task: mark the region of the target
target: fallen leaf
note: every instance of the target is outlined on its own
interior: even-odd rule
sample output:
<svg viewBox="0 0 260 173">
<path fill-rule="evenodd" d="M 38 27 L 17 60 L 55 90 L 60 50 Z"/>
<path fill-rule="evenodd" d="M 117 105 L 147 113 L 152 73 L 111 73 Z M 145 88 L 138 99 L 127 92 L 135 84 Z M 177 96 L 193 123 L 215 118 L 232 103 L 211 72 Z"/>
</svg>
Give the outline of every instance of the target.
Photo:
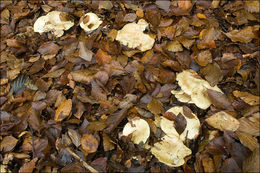
<svg viewBox="0 0 260 173">
<path fill-rule="evenodd" d="M 254 136 L 259 136 L 260 134 L 259 130 L 260 126 L 259 120 L 253 121 L 252 121 L 245 117 L 243 117 L 239 119 L 240 126 L 239 127 L 238 131 L 243 132 L 250 134 Z"/>
<path fill-rule="evenodd" d="M 256 172 L 260 172 L 260 168 L 259 163 L 260 162 L 259 155 L 259 145 L 253 152 L 243 163 L 243 172 L 248 173 Z"/>
<path fill-rule="evenodd" d="M 205 120 L 209 125 L 222 131 L 227 130 L 236 131 L 239 127 L 240 124 L 238 120 L 227 113 L 223 111 L 221 111 L 212 115 Z"/>
<path fill-rule="evenodd" d="M 175 52 L 183 51 L 182 45 L 176 40 L 174 41 L 172 41 L 168 42 L 166 48 L 168 51 Z"/>
<path fill-rule="evenodd" d="M 233 95 L 236 97 L 237 97 L 241 99 L 246 103 L 252 106 L 257 105 L 259 105 L 260 103 L 260 97 L 258 96 L 253 95 L 247 92 L 241 92 L 237 90 L 235 91 L 233 91 Z"/>
<path fill-rule="evenodd" d="M 54 118 L 56 122 L 59 122 L 63 120 L 69 116 L 71 112 L 72 106 L 72 100 L 70 99 L 63 101 L 57 109 L 55 113 L 55 118 Z"/>
<path fill-rule="evenodd" d="M 38 158 L 35 158 L 33 159 L 29 162 L 25 163 L 19 170 L 19 173 L 28 172 L 29 173 L 33 172 L 33 171 L 35 168 L 36 163 L 38 160 Z"/>
<path fill-rule="evenodd" d="M 41 77 L 44 78 L 57 78 L 61 76 L 65 71 L 65 69 L 64 68 L 54 71 L 49 72 L 43 76 Z"/>
<path fill-rule="evenodd" d="M 207 65 L 207 66 L 200 69 L 200 72 L 210 84 L 212 86 L 214 86 L 220 82 L 223 78 L 223 74 L 219 66 L 215 61 L 214 63 L 210 64 Z"/>
<path fill-rule="evenodd" d="M 233 110 L 233 108 L 230 101 L 228 99 L 226 95 L 220 92 L 214 90 L 208 89 L 207 88 L 207 93 L 209 98 L 213 105 L 217 107 L 218 108 L 222 109 Z"/>
<path fill-rule="evenodd" d="M 83 134 L 81 138 L 81 145 L 83 150 L 87 153 L 92 153 L 96 152 L 99 144 L 98 140 L 91 134 Z"/>
<path fill-rule="evenodd" d="M 255 34 L 253 32 L 253 27 L 251 26 L 247 26 L 246 28 L 239 30 L 235 30 L 237 29 L 232 30 L 231 32 L 225 33 L 226 36 L 230 38 L 233 42 L 237 42 L 248 43 L 253 39 L 256 38 Z"/>
<path fill-rule="evenodd" d="M 106 52 L 101 49 L 99 49 L 96 54 L 96 60 L 99 65 L 103 65 L 111 62 L 112 59 L 110 55 Z"/>
<path fill-rule="evenodd" d="M 247 133 L 237 131 L 236 133 L 240 141 L 243 145 L 247 147 L 252 151 L 254 151 L 257 147 L 259 145 L 257 141 L 257 138 L 256 138 L 251 135 Z"/>
<path fill-rule="evenodd" d="M 192 4 L 190 0 L 178 0 L 178 3 L 179 7 L 185 10 L 187 10 L 191 8 Z"/>
<path fill-rule="evenodd" d="M 79 56 L 83 59 L 87 61 L 91 61 L 93 56 L 93 52 L 86 47 L 85 43 L 81 41 L 78 46 L 79 46 Z"/>
<path fill-rule="evenodd" d="M 212 63 L 212 56 L 210 51 L 208 50 L 204 50 L 206 51 L 201 51 L 197 56 L 195 59 L 196 62 L 201 66 L 206 66 L 210 63 Z"/>
<path fill-rule="evenodd" d="M 164 111 L 163 105 L 160 101 L 154 98 L 153 98 L 149 104 L 147 106 L 148 110 L 154 114 L 154 115 L 158 115 L 164 113 L 165 109 Z"/>
<path fill-rule="evenodd" d="M 103 141 L 103 147 L 105 152 L 108 151 L 110 151 L 114 149 L 115 147 L 114 143 L 112 141 L 108 135 L 106 133 L 102 133 Z"/>
<path fill-rule="evenodd" d="M 13 150 L 16 145 L 18 141 L 17 139 L 12 136 L 5 136 L 2 140 L 0 144 L 0 150 L 5 153 L 5 152 L 9 152 Z"/>
<path fill-rule="evenodd" d="M 70 138 L 74 145 L 78 148 L 81 144 L 80 138 L 81 139 L 80 135 L 77 131 L 72 129 L 68 129 L 68 134 Z"/>
</svg>

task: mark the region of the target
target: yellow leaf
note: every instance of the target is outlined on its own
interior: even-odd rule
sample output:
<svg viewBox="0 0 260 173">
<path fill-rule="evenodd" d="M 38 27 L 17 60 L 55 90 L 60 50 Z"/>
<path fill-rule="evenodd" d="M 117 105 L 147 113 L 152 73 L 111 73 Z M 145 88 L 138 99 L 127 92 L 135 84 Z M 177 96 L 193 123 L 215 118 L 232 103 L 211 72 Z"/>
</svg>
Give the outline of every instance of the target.
<svg viewBox="0 0 260 173">
<path fill-rule="evenodd" d="M 72 108 L 72 100 L 70 99 L 63 101 L 58 108 L 55 113 L 55 121 L 59 122 L 60 121 L 61 121 L 69 116 Z"/>
</svg>

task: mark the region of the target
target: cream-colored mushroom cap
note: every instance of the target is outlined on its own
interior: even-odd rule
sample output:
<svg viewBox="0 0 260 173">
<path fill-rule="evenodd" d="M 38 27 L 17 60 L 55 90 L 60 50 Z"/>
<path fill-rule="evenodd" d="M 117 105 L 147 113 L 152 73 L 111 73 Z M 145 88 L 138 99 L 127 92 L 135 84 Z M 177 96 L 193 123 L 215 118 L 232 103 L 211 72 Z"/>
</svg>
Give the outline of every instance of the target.
<svg viewBox="0 0 260 173">
<path fill-rule="evenodd" d="M 94 13 L 93 13 L 89 12 L 91 13 L 86 13 L 84 16 L 84 17 L 88 17 L 88 21 L 85 23 L 84 24 L 84 20 L 80 23 L 80 27 L 86 31 L 86 32 L 90 32 L 96 30 L 100 25 L 101 23 L 102 25 L 102 22 L 98 16 Z"/>
<path fill-rule="evenodd" d="M 144 51 L 148 50 L 152 48 L 155 41 L 152 37 L 142 32 L 148 27 L 148 24 L 144 19 L 140 19 L 137 24 L 136 22 L 126 24 L 122 29 L 118 31 L 116 38 L 117 42 L 118 41 L 122 44 L 129 47 L 130 48 L 137 48 L 142 51 Z"/>
<path fill-rule="evenodd" d="M 38 18 L 34 24 L 34 32 L 38 32 L 40 33 L 52 31 L 55 36 L 58 37 L 62 36 L 64 32 L 64 30 L 68 30 L 70 28 L 74 25 L 74 22 L 69 20 L 68 21 L 61 18 L 62 14 L 67 15 L 65 12 L 55 11 L 51 11 L 53 12 L 49 12 L 46 16 L 42 16 Z"/>
<path fill-rule="evenodd" d="M 136 144 L 142 143 L 140 142 L 146 143 L 146 142 L 150 135 L 150 129 L 149 125 L 145 120 L 138 117 L 133 118 L 135 119 L 130 120 L 124 127 L 122 134 L 123 136 L 127 136 L 131 134 L 132 134 L 132 136 L 131 140 Z"/>
<path fill-rule="evenodd" d="M 209 83 L 203 79 L 194 71 L 190 69 L 177 74 L 176 80 L 178 81 L 178 85 L 182 88 L 178 91 L 176 90 L 172 90 L 171 93 L 174 94 L 177 99 L 182 102 L 193 103 L 198 107 L 202 109 L 206 109 L 212 104 L 209 98 L 207 93 L 207 89 L 209 89 L 217 91 L 222 93 L 222 92 L 217 86 L 211 87 Z"/>
<path fill-rule="evenodd" d="M 177 167 L 182 165 L 185 163 L 184 158 L 192 153 L 190 149 L 184 145 L 182 141 L 177 137 L 172 136 L 170 137 L 166 135 L 162 139 L 162 141 L 155 143 L 153 147 L 151 149 L 151 153 L 161 162 L 169 166 Z"/>
</svg>

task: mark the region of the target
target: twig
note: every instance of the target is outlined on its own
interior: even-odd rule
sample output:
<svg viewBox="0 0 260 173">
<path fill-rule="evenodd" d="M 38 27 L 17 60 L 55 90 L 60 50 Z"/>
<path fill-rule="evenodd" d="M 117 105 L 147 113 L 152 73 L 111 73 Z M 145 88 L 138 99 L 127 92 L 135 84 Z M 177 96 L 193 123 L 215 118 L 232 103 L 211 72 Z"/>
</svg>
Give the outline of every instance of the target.
<svg viewBox="0 0 260 173">
<path fill-rule="evenodd" d="M 68 147 L 64 148 L 67 150 L 65 151 L 68 151 L 73 157 L 81 162 L 83 166 L 89 170 L 89 171 L 93 173 L 97 173 L 99 172 L 84 161 L 84 160 L 75 153 Z"/>
</svg>

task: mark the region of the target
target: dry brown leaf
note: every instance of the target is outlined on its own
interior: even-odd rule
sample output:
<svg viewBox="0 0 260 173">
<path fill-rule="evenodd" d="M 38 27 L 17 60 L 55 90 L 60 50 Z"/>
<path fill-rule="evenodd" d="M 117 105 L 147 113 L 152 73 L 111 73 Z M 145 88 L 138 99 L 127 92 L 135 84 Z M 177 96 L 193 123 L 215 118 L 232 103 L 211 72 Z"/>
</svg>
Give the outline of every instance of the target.
<svg viewBox="0 0 260 173">
<path fill-rule="evenodd" d="M 71 129 L 68 129 L 68 134 L 70 138 L 73 143 L 77 148 L 81 145 L 81 140 L 80 142 L 81 137 L 80 139 L 80 134 L 75 130 Z"/>
<path fill-rule="evenodd" d="M 251 26 L 247 26 L 246 28 L 239 30 L 233 30 L 230 32 L 226 33 L 226 36 L 230 38 L 233 42 L 237 42 L 248 43 L 253 39 L 256 38 L 255 34 L 253 32 L 253 27 Z"/>
<path fill-rule="evenodd" d="M 235 131 L 239 128 L 239 124 L 240 124 L 238 120 L 227 113 L 223 111 L 221 111 L 211 115 L 208 119 L 207 117 L 205 121 L 209 124 L 209 125 L 222 131 L 226 130 L 230 130 Z"/>
<path fill-rule="evenodd" d="M 252 172 L 256 173 L 260 172 L 260 168 L 259 164 L 260 166 L 259 161 L 260 163 L 259 154 L 259 145 L 253 152 L 243 163 L 243 172 L 248 173 L 254 173 Z"/>
<path fill-rule="evenodd" d="M 236 133 L 240 141 L 243 145 L 247 147 L 252 151 L 254 151 L 259 144 L 258 143 L 257 138 L 252 136 L 253 135 L 247 134 L 249 133 L 241 132 L 237 131 Z"/>
<path fill-rule="evenodd" d="M 191 8 L 192 4 L 190 0 L 178 0 L 178 3 L 179 7 L 185 10 L 187 10 Z"/>
<path fill-rule="evenodd" d="M 175 52 L 183 51 L 182 45 L 178 42 L 180 41 L 174 40 L 176 41 L 172 41 L 168 42 L 166 48 L 168 51 Z"/>
<path fill-rule="evenodd" d="M 90 83 L 90 82 L 94 75 L 94 72 L 93 71 L 85 70 L 76 70 L 78 71 L 74 71 L 70 72 L 71 75 L 73 80 L 77 82 Z"/>
<path fill-rule="evenodd" d="M 12 136 L 5 136 L 2 140 L 0 144 L 0 151 L 5 152 L 3 153 L 8 152 L 9 152 L 13 150 L 16 145 L 18 141 L 17 139 Z"/>
<path fill-rule="evenodd" d="M 216 172 L 215 171 L 215 167 L 213 159 L 209 157 L 206 157 L 202 158 L 202 164 L 205 172 L 210 173 Z"/>
<path fill-rule="evenodd" d="M 63 101 L 58 108 L 55 113 L 55 118 L 54 118 L 56 122 L 59 122 L 66 118 L 70 115 L 72 107 L 72 100 L 70 99 Z"/>
<path fill-rule="evenodd" d="M 109 54 L 101 49 L 99 49 L 96 54 L 96 60 L 99 65 L 103 65 L 111 62 L 112 58 Z"/>
<path fill-rule="evenodd" d="M 98 140 L 91 134 L 83 134 L 83 136 L 81 138 L 81 145 L 83 150 L 87 153 L 92 153 L 96 152 L 97 149 L 99 144 Z"/>
<path fill-rule="evenodd" d="M 29 162 L 24 164 L 19 170 L 19 173 L 23 173 L 26 172 L 30 173 L 33 172 L 34 168 L 35 170 L 35 165 L 38 159 L 39 158 L 35 158 L 33 159 Z"/>
<path fill-rule="evenodd" d="M 148 110 L 154 114 L 156 115 L 164 113 L 165 109 L 164 111 L 163 104 L 157 99 L 153 98 L 149 104 L 147 106 Z"/>
<path fill-rule="evenodd" d="M 61 69 L 54 71 L 49 72 L 43 76 L 41 77 L 44 78 L 56 78 L 61 76 L 65 71 L 64 67 L 63 69 L 62 67 Z"/>
<path fill-rule="evenodd" d="M 114 143 L 112 141 L 108 135 L 106 133 L 102 133 L 103 141 L 103 147 L 105 152 L 108 151 L 110 151 L 114 149 L 115 147 Z"/>
<path fill-rule="evenodd" d="M 260 127 L 259 120 L 257 121 L 258 120 L 254 121 L 251 121 L 247 118 L 245 117 L 243 117 L 239 119 L 240 125 L 238 129 L 238 131 L 243 132 L 250 134 L 254 136 L 260 136 L 260 132 L 259 129 Z"/>
<path fill-rule="evenodd" d="M 204 50 L 206 51 L 201 51 L 198 55 L 196 59 L 195 57 L 195 61 L 201 66 L 205 66 L 209 64 L 210 63 L 212 63 L 212 56 L 210 51 L 208 50 Z"/>
<path fill-rule="evenodd" d="M 253 95 L 247 92 L 241 92 L 237 90 L 235 91 L 233 91 L 233 95 L 236 97 L 239 97 L 241 99 L 246 103 L 252 106 L 257 105 L 259 105 L 260 103 L 260 97 L 258 96 Z"/>
</svg>

